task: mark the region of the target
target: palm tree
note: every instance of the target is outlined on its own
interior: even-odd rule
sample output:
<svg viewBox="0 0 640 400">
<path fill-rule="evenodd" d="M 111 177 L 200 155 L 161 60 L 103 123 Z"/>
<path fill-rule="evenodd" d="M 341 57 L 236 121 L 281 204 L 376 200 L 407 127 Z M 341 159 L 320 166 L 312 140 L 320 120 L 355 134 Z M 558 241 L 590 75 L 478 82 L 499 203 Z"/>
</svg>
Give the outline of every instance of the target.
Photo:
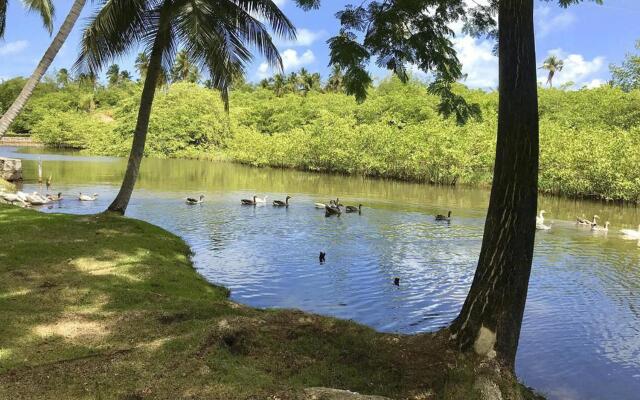
<svg viewBox="0 0 640 400">
<path fill-rule="evenodd" d="M 53 29 L 54 7 L 51 0 L 22 0 L 23 5 L 30 11 L 39 12 L 45 27 L 51 34 Z M 4 38 L 6 23 L 6 13 L 8 5 L 8 0 L 0 0 L 0 39 Z"/>
<path fill-rule="evenodd" d="M 273 88 L 275 95 L 279 97 L 283 94 L 284 94 L 286 87 L 286 80 L 283 74 L 279 73 L 273 76 Z"/>
<path fill-rule="evenodd" d="M 81 53 L 76 65 L 94 71 L 100 70 L 112 60 L 126 53 L 135 46 L 143 45 L 149 56 L 148 70 L 141 97 L 131 151 L 124 179 L 118 194 L 108 210 L 124 214 L 135 186 L 144 152 L 150 117 L 157 84 L 163 65 L 171 65 L 175 58 L 177 46 L 181 46 L 187 51 L 189 58 L 208 71 L 214 87 L 228 94 L 228 88 L 234 75 L 245 72 L 247 63 L 253 60 L 252 54 L 247 47 L 253 47 L 274 67 L 282 69 L 282 60 L 269 32 L 291 39 L 295 37 L 295 28 L 272 0 L 200 0 L 196 1 L 166 0 L 101 0 L 102 8 L 90 21 L 83 35 Z"/>
<path fill-rule="evenodd" d="M 119 83 L 130 82 L 131 82 L 132 78 L 132 76 L 130 72 L 126 70 L 122 70 L 120 73 L 119 78 Z"/>
<path fill-rule="evenodd" d="M 70 81 L 70 77 L 69 72 L 66 68 L 62 68 L 57 72 L 56 77 L 56 82 L 58 86 L 63 88 L 67 86 L 68 85 Z"/>
<path fill-rule="evenodd" d="M 564 61 L 560 59 L 554 55 L 550 55 L 544 62 L 540 69 L 546 69 L 548 72 L 547 84 L 552 88 L 552 81 L 554 76 L 556 72 L 561 72 L 564 66 Z"/>
<path fill-rule="evenodd" d="M 292 72 L 287 76 L 286 81 L 286 86 L 287 90 L 293 93 L 297 92 L 299 88 L 299 80 L 298 75 L 296 72 Z"/>
<path fill-rule="evenodd" d="M 118 65 L 116 64 L 112 64 L 108 69 L 106 75 L 108 82 L 109 86 L 113 86 L 118 84 L 120 80 L 120 70 Z"/>
<path fill-rule="evenodd" d="M 200 81 L 201 77 L 199 69 L 196 65 L 192 63 L 186 50 L 180 50 L 177 54 L 170 71 L 171 81 L 174 82 L 186 81 L 192 83 L 196 83 Z M 209 84 L 213 84 L 212 80 Z"/>
<path fill-rule="evenodd" d="M 79 16 L 87 0 L 75 0 L 68 14 L 58 32 L 15 101 L 5 113 L 0 120 L 0 138 L 7 132 L 10 125 L 23 108 L 31 96 L 36 86 L 40 81 L 46 72 L 69 35 Z M 45 26 L 52 27 L 53 7 L 50 0 L 23 0 L 26 5 L 31 9 L 39 11 L 45 22 Z M 6 16 L 6 6 L 7 0 L 0 0 L 0 38 L 3 36 Z"/>
<path fill-rule="evenodd" d="M 343 81 L 344 77 L 343 72 L 340 66 L 333 64 L 332 71 L 329 77 L 327 82 L 326 89 L 328 91 L 337 93 L 343 91 Z"/>
<path fill-rule="evenodd" d="M 135 68 L 139 75 L 142 82 L 145 78 L 147 73 L 149 62 L 149 58 L 147 54 L 143 52 L 142 52 L 137 55 L 135 62 Z"/>
</svg>

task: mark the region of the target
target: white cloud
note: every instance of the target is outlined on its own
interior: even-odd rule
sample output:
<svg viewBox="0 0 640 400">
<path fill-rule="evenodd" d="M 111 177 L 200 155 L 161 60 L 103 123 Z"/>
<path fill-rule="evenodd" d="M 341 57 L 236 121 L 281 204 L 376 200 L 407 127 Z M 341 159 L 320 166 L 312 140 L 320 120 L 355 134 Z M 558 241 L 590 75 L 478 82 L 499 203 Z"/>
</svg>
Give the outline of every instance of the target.
<svg viewBox="0 0 640 400">
<path fill-rule="evenodd" d="M 270 76 L 271 75 L 270 71 L 269 64 L 265 62 L 264 62 L 259 65 L 257 72 L 257 75 L 259 79 L 264 79 Z"/>
<path fill-rule="evenodd" d="M 0 55 L 4 56 L 18 53 L 27 48 L 29 44 L 27 40 L 18 40 L 20 41 L 9 42 L 1 46 L 0 47 Z"/>
<path fill-rule="evenodd" d="M 498 83 L 498 58 L 493 55 L 493 43 L 489 41 L 477 39 L 467 35 L 456 37 L 453 42 L 459 59 L 462 64 L 463 73 L 467 75 L 464 81 L 465 85 L 476 88 L 489 89 L 495 88 Z"/>
<path fill-rule="evenodd" d="M 290 71 L 312 63 L 315 61 L 315 54 L 309 49 L 300 55 L 295 49 L 287 49 L 281 52 L 281 55 L 284 71 Z M 257 68 L 256 75 L 258 79 L 263 79 L 271 76 L 274 72 L 267 62 L 263 62 Z"/>
<path fill-rule="evenodd" d="M 297 30 L 296 40 L 280 40 L 276 39 L 276 44 L 281 47 L 293 47 L 310 46 L 319 39 L 320 39 L 326 35 L 326 31 L 320 31 L 316 32 L 309 30 L 305 28 L 302 28 Z"/>
<path fill-rule="evenodd" d="M 564 64 L 562 71 L 556 72 L 553 82 L 555 86 L 561 86 L 568 83 L 573 83 L 573 88 L 579 88 L 583 86 L 594 87 L 603 83 L 596 75 L 601 72 L 606 65 L 605 58 L 601 56 L 597 56 L 590 60 L 586 59 L 582 54 L 568 54 L 561 49 L 553 49 L 548 52 L 547 56 L 554 55 L 563 60 Z M 538 83 L 545 84 L 547 79 L 547 71 L 539 69 Z M 542 61 L 538 64 L 542 65 Z"/>
<path fill-rule="evenodd" d="M 308 49 L 303 53 L 299 55 L 297 51 L 293 49 L 287 49 L 281 53 L 283 64 L 284 71 L 285 70 L 295 69 L 312 63 L 315 61 L 315 56 L 312 50 Z"/>
<path fill-rule="evenodd" d="M 568 11 L 562 11 L 553 15 L 551 7 L 546 6 L 544 7 L 539 7 L 535 9 L 536 36 L 539 38 L 543 38 L 552 33 L 566 29 L 572 25 L 576 20 L 575 15 Z"/>
<path fill-rule="evenodd" d="M 607 82 L 603 81 L 605 80 L 598 79 L 596 78 L 589 82 L 585 85 L 587 88 L 592 89 L 597 88 L 606 84 Z"/>
</svg>

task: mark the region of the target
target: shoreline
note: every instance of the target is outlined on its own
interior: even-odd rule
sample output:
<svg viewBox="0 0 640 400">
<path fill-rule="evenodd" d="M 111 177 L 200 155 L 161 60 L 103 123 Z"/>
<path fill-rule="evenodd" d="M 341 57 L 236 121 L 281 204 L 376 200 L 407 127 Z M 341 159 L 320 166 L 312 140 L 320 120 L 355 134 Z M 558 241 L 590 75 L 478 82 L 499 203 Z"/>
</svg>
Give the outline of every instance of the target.
<svg viewBox="0 0 640 400">
<path fill-rule="evenodd" d="M 440 398 L 455 399 L 473 398 L 488 387 L 500 391 L 505 399 L 540 399 L 496 363 L 458 352 L 449 346 L 445 330 L 434 334 L 405 335 L 380 333 L 356 323 L 294 310 L 255 309 L 228 300 L 228 289 L 210 284 L 195 271 L 189 256 L 190 250 L 182 239 L 156 226 L 138 220 L 102 214 L 94 215 L 46 214 L 0 204 L 0 228 L 12 225 L 0 247 L 0 398 L 82 398 L 88 395 L 122 398 L 180 398 L 184 397 L 238 399 L 255 398 L 306 399 L 309 388 L 328 387 L 393 398 L 420 399 Z M 68 231 L 66 236 L 35 234 L 44 231 Z"/>
</svg>

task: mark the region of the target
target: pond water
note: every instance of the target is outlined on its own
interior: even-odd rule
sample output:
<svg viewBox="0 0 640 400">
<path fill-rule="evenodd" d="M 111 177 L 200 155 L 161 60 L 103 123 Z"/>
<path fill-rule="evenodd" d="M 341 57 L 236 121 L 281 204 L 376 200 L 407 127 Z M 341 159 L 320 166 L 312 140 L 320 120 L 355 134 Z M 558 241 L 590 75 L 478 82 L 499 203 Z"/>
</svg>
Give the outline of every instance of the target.
<svg viewBox="0 0 640 400">
<path fill-rule="evenodd" d="M 149 160 L 145 160 L 127 215 L 157 224 L 183 237 L 193 249 L 196 269 L 210 281 L 231 288 L 233 300 L 257 307 L 288 307 L 358 321 L 381 331 L 411 333 L 431 331 L 447 325 L 457 315 L 472 280 L 480 248 L 489 193 L 484 190 L 441 188 L 418 184 L 270 169 L 256 169 L 234 164 L 184 160 Z M 639 399 L 640 387 L 640 243 L 623 240 L 618 229 L 638 227 L 640 213 L 637 208 L 543 197 L 539 207 L 548 211 L 547 220 L 554 220 L 553 230 L 537 234 L 533 269 L 517 360 L 517 372 L 524 382 L 554 399 Z M 0 156 L 23 158 L 25 178 L 24 191 L 40 190 L 35 181 L 38 159 L 43 160 L 44 176 L 53 175 L 53 192 L 61 191 L 69 198 L 46 212 L 92 213 L 104 210 L 117 192 L 126 165 L 123 159 L 85 156 L 42 149 L 0 148 Z M 312 204 L 338 196 L 346 204 L 364 204 L 362 214 L 328 218 Z M 613 225 L 608 235 L 595 234 L 574 224 L 576 214 L 590 216 L 598 214 Z M 290 208 L 240 207 L 239 200 L 255 194 L 275 199 L 292 196 Z M 451 225 L 434 223 L 433 214 L 453 210 Z M 74 200 L 78 192 L 100 194 L 96 203 L 84 203 Z M 207 197 L 201 206 L 186 206 L 183 198 L 203 194 Z M 327 263 L 318 265 L 318 252 L 327 252 Z M 402 280 L 398 288 L 391 283 L 396 276 Z"/>
</svg>

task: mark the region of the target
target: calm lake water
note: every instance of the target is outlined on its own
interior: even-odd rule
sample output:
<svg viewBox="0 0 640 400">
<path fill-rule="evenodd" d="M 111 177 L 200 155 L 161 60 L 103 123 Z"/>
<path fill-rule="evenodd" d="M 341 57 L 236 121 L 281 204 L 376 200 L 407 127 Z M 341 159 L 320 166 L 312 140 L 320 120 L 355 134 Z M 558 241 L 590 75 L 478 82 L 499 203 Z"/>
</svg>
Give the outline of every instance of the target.
<svg viewBox="0 0 640 400">
<path fill-rule="evenodd" d="M 127 215 L 149 221 L 183 237 L 194 250 L 196 269 L 210 281 L 232 289 L 232 299 L 256 307 L 288 307 L 354 320 L 386 332 L 417 333 L 442 328 L 457 315 L 470 285 L 478 258 L 489 192 L 482 190 L 439 188 L 425 185 L 269 169 L 256 169 L 232 164 L 197 161 L 145 159 L 138 184 Z M 623 240 L 617 230 L 638 227 L 640 214 L 637 208 L 542 197 L 540 207 L 548 211 L 547 220 L 554 222 L 552 231 L 537 234 L 533 271 L 517 360 L 517 372 L 524 382 L 554 399 L 639 399 L 640 391 L 640 248 L 637 242 Z M 44 212 L 92 213 L 104 210 L 117 192 L 125 166 L 123 159 L 79 156 L 72 153 L 49 153 L 44 149 L 0 148 L 0 156 L 22 157 L 25 171 L 25 191 L 40 190 L 34 182 L 38 158 L 43 160 L 45 176 L 53 175 L 53 192 L 62 191 L 69 199 Z M 328 218 L 312 204 L 338 196 L 346 204 L 364 204 L 362 214 Z M 576 214 L 590 216 L 598 214 L 613 225 L 608 235 L 595 234 L 574 224 Z M 292 196 L 290 208 L 241 207 L 238 200 L 251 197 L 254 193 L 272 200 Z M 96 203 L 82 203 L 72 198 L 79 192 L 100 194 Z M 433 214 L 453 210 L 452 224 L 435 224 Z M 207 200 L 200 206 L 186 206 L 183 198 L 204 194 Z M 320 250 L 327 252 L 327 264 L 319 265 L 317 258 Z M 395 276 L 401 277 L 401 287 L 391 285 Z"/>
</svg>

